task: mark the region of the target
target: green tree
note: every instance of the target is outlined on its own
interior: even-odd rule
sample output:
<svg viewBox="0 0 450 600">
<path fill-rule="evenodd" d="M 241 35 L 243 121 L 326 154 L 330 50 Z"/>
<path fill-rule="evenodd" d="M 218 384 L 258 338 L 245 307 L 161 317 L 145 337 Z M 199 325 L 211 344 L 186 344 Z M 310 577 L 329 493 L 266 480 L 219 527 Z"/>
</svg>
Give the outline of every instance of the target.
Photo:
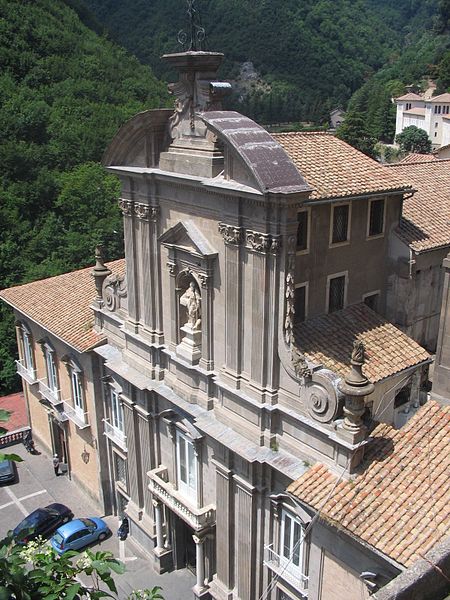
<svg viewBox="0 0 450 600">
<path fill-rule="evenodd" d="M 51 546 L 38 539 L 23 546 L 16 544 L 9 535 L 0 544 L 0 600 L 59 600 L 63 597 L 67 600 L 82 599 L 98 600 L 102 598 L 117 599 L 117 589 L 112 574 L 123 574 L 126 567 L 109 552 L 87 550 L 80 555 L 75 552 L 68 552 L 59 557 Z M 164 600 L 157 585 L 151 589 L 136 590 L 127 598 L 130 600 Z M 82 584 L 82 580 L 89 579 L 89 584 Z"/>
<path fill-rule="evenodd" d="M 369 156 L 374 157 L 376 156 L 375 144 L 376 144 L 376 139 L 370 135 L 367 129 L 366 121 L 363 114 L 355 111 L 347 113 L 343 123 L 337 128 L 336 136 Z"/>
<path fill-rule="evenodd" d="M 399 145 L 401 150 L 405 152 L 413 152 L 423 154 L 431 153 L 431 142 L 428 137 L 427 133 L 423 130 L 414 126 L 409 126 L 396 136 L 396 141 Z"/>
</svg>

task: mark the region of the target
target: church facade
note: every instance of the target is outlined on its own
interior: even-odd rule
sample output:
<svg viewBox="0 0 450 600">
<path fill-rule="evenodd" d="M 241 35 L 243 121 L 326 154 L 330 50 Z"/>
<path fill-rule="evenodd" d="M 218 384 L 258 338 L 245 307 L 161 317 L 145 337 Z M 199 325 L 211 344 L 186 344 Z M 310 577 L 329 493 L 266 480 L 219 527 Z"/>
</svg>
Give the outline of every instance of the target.
<svg viewBox="0 0 450 600">
<path fill-rule="evenodd" d="M 122 127 L 105 154 L 104 165 L 122 181 L 120 205 L 124 218 L 125 260 L 105 265 L 100 254 L 94 268 L 90 306 L 94 316 L 93 339 L 81 347 L 71 344 L 88 364 L 81 370 L 93 383 L 90 403 L 98 468 L 96 483 L 103 506 L 129 518 L 131 538 L 140 545 L 160 572 L 190 566 L 196 573 L 195 597 L 220 600 L 289 599 L 331 600 L 341 598 L 339 589 L 322 583 L 337 577 L 344 581 L 348 600 L 366 597 L 372 584 L 380 587 L 403 569 L 402 564 L 341 528 L 336 537 L 290 486 L 320 462 L 339 480 L 349 481 L 363 462 L 373 418 L 393 425 L 400 402 L 419 403 L 421 382 L 430 355 L 382 316 L 386 306 L 389 238 L 399 222 L 403 198 L 411 188 L 388 170 L 330 136 L 291 134 L 273 136 L 248 118 L 220 108 L 229 86 L 215 77 L 223 55 L 209 52 L 189 52 L 164 56 L 180 78 L 172 87 L 176 109 L 141 112 Z M 20 292 L 6 289 L 1 296 L 15 308 L 19 323 L 28 328 L 31 316 Z M 74 297 L 63 304 L 76 312 L 77 286 L 58 281 Z M 37 314 L 33 320 L 51 332 L 54 325 Z M 326 157 L 326 172 L 320 171 L 318 156 Z M 376 585 L 364 578 L 366 573 L 377 573 Z M 65 340 L 72 327 L 57 335 Z"/>
</svg>

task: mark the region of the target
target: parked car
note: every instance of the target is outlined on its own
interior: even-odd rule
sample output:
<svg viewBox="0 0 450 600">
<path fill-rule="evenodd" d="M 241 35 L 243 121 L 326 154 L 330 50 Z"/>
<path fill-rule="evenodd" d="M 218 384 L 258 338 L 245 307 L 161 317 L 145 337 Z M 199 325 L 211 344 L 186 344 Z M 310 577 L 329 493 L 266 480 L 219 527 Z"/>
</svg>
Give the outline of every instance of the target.
<svg viewBox="0 0 450 600">
<path fill-rule="evenodd" d="M 6 483 L 10 483 L 16 480 L 16 470 L 14 461 L 4 459 L 0 461 L 0 484 Z"/>
<path fill-rule="evenodd" d="M 73 520 L 59 528 L 51 539 L 51 544 L 58 554 L 62 554 L 70 550 L 78 550 L 95 542 L 102 541 L 111 535 L 111 531 L 105 522 L 101 518 L 93 517 L 83 518 Z"/>
<path fill-rule="evenodd" d="M 14 539 L 20 544 L 24 544 L 38 536 L 47 537 L 54 533 L 56 529 L 65 523 L 69 522 L 73 517 L 72 511 L 65 505 L 57 503 L 53 503 L 43 508 L 39 508 L 31 513 L 14 528 L 13 533 Z"/>
</svg>

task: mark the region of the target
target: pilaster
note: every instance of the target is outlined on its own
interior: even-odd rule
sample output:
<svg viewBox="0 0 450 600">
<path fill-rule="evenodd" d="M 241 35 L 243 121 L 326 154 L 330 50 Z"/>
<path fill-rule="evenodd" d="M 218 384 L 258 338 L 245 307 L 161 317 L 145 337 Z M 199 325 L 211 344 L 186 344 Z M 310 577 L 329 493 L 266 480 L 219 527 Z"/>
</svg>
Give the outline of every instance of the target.
<svg viewBox="0 0 450 600">
<path fill-rule="evenodd" d="M 135 325 L 135 330 L 137 327 L 137 323 L 139 319 L 139 308 L 137 271 L 136 258 L 136 244 L 134 222 L 134 218 L 133 201 L 126 199 L 119 199 L 119 206 L 123 214 L 125 250 L 125 256 L 127 267 L 128 312 L 130 319 Z"/>
<path fill-rule="evenodd" d="M 124 419 L 125 433 L 127 437 L 127 458 L 129 485 L 130 499 L 137 509 L 141 509 L 143 505 L 142 498 L 142 482 L 140 476 L 141 471 L 140 466 L 140 459 L 139 438 L 136 434 L 135 413 L 134 409 L 135 403 L 121 393 L 123 407 Z"/>
<path fill-rule="evenodd" d="M 235 542 L 234 546 L 235 566 L 235 589 L 240 600 L 252 600 L 256 597 L 255 584 L 255 571 L 248 566 L 254 564 L 256 539 L 255 524 L 255 498 L 256 488 L 237 475 L 233 475 L 235 491 L 235 509 L 234 516 L 236 525 L 235 530 Z"/>
<path fill-rule="evenodd" d="M 141 464 L 141 473 L 144 474 L 148 472 L 156 466 L 155 461 L 155 451 L 153 443 L 152 424 L 149 418 L 150 414 L 141 407 L 136 405 L 135 408 L 136 413 L 139 439 Z M 143 485 L 143 502 L 144 512 L 148 515 L 152 516 L 152 503 L 151 494 L 147 485 Z"/>
</svg>

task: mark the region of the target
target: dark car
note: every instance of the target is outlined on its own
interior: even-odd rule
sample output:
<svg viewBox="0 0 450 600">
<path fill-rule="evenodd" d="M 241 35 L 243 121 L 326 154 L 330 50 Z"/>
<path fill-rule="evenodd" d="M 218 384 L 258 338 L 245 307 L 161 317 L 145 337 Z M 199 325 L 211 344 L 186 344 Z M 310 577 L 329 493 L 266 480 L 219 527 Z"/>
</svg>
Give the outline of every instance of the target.
<svg viewBox="0 0 450 600">
<path fill-rule="evenodd" d="M 19 523 L 13 531 L 13 537 L 19 543 L 26 543 L 38 536 L 47 537 L 51 535 L 59 527 L 72 519 L 73 515 L 72 511 L 65 505 L 57 503 L 53 503 L 43 508 L 38 508 L 27 516 L 24 520 Z"/>
<path fill-rule="evenodd" d="M 16 478 L 16 474 L 15 465 L 13 461 L 4 459 L 0 461 L 0 484 L 13 482 Z"/>
</svg>

